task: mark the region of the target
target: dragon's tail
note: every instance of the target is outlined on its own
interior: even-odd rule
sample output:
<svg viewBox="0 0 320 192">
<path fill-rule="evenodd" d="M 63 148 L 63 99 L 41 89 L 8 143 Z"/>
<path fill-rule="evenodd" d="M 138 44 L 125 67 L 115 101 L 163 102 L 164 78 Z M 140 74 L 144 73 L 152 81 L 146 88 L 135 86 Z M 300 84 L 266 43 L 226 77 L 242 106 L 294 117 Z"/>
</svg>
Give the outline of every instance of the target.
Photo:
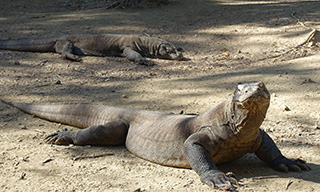
<svg viewBox="0 0 320 192">
<path fill-rule="evenodd" d="M 88 127 L 92 125 L 98 125 L 106 123 L 108 118 L 108 114 L 107 113 L 108 107 L 106 106 L 94 104 L 32 104 L 11 102 L 6 100 L 0 99 L 3 102 L 29 114 L 31 114 L 44 119 L 65 124 L 74 126 L 80 128 L 84 128 Z"/>
<path fill-rule="evenodd" d="M 36 52 L 54 52 L 55 50 L 54 46 L 55 44 L 55 39 L 18 39 L 16 40 L 0 40 L 0 49 L 7 50 L 19 51 Z"/>
</svg>

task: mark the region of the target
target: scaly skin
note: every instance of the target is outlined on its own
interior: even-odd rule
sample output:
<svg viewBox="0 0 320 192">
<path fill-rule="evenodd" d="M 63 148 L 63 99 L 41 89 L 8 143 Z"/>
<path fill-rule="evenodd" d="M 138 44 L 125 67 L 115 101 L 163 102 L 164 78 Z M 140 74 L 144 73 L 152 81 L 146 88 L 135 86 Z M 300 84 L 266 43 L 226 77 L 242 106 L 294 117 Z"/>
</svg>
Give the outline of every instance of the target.
<svg viewBox="0 0 320 192">
<path fill-rule="evenodd" d="M 58 105 L 27 104 L 2 101 L 19 109 L 42 118 L 83 128 L 82 130 L 57 132 L 50 135 L 46 138 L 47 142 L 56 144 L 95 145 L 120 145 L 125 144 L 130 152 L 144 159 L 164 165 L 178 167 L 191 168 L 199 174 L 201 181 L 211 186 L 225 190 L 235 190 L 231 183 L 232 179 L 217 169 L 216 164 L 228 162 L 235 160 L 247 153 L 254 153 L 263 161 L 271 165 L 274 169 L 285 172 L 292 171 L 310 170 L 303 160 L 292 161 L 283 156 L 273 141 L 263 130 L 259 129 L 266 115 L 270 100 L 270 95 L 263 82 L 246 82 L 237 85 L 233 97 L 199 115 L 178 115 L 152 111 L 124 109 L 102 105 L 86 104 L 62 104 Z"/>
<path fill-rule="evenodd" d="M 183 55 L 180 48 L 177 48 L 169 42 L 159 38 L 141 36 L 108 34 L 103 34 L 101 35 L 72 35 L 54 38 L 42 39 L 31 39 L 9 40 L 4 40 L 0 41 L 0 49 L 20 51 L 39 52 L 54 52 L 61 53 L 63 58 L 77 61 L 81 60 L 79 56 L 123 56 L 130 60 L 145 65 L 153 64 L 144 57 L 177 60 L 183 60 Z"/>
</svg>

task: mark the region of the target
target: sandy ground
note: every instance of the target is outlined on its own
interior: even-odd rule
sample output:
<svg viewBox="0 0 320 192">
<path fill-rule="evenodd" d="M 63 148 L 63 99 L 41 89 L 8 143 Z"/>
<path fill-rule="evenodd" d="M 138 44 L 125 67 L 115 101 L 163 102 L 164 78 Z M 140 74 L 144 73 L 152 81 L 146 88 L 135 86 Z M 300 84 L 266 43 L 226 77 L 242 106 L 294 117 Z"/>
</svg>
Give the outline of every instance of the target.
<svg viewBox="0 0 320 192">
<path fill-rule="evenodd" d="M 173 112 L 200 113 L 231 96 L 235 84 L 240 81 L 263 80 L 272 94 L 271 104 L 265 121 L 261 127 L 273 138 L 283 153 L 290 158 L 301 158 L 307 161 L 312 170 L 308 172 L 294 173 L 282 173 L 273 170 L 253 155 L 248 155 L 235 162 L 219 166 L 220 170 L 234 172 L 240 181 L 239 191 L 320 191 L 320 116 L 319 112 L 320 96 L 320 58 L 318 46 L 307 45 L 292 49 L 306 39 L 311 28 L 320 29 L 320 3 L 316 1 L 273 0 L 267 1 L 236 1 L 232 0 L 208 1 L 174 1 L 168 6 L 138 10 L 104 10 L 104 1 L 72 1 L 8 0 L 2 0 L 0 11 L 0 39 L 11 39 L 29 37 L 51 37 L 64 34 L 93 33 L 147 34 L 166 39 L 184 48 L 184 54 L 190 61 L 168 61 L 153 59 L 156 65 L 151 67 L 141 66 L 122 58 L 113 58 L 85 57 L 82 62 L 73 62 L 64 60 L 56 53 L 29 53 L 0 50 L 0 96 L 8 100 L 39 103 L 54 102 L 75 102 L 98 103 L 122 107 Z M 167 167 L 145 161 L 129 153 L 124 147 L 60 146 L 46 144 L 43 140 L 48 134 L 68 126 L 50 122 L 33 117 L 1 103 L 0 108 L 0 185 L 1 191 L 213 191 L 209 187 L 201 183 L 197 174 L 192 170 Z M 280 57 L 268 58 L 286 52 Z M 291 111 L 284 111 L 284 105 L 288 107 Z"/>
</svg>

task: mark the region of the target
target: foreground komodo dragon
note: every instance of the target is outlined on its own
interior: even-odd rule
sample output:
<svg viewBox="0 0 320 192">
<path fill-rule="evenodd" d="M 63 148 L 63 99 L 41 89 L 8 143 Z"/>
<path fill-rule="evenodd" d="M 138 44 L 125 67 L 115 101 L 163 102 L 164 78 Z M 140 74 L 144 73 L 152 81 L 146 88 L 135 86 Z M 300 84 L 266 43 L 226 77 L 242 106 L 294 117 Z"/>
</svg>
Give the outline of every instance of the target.
<svg viewBox="0 0 320 192">
<path fill-rule="evenodd" d="M 2 101 L 23 111 L 37 116 L 44 119 L 71 125 L 84 129 L 76 131 L 65 130 L 51 134 L 46 138 L 47 142 L 62 145 L 74 144 L 79 145 L 125 145 L 130 152 L 142 158 L 159 164 L 176 167 L 191 168 L 198 173 L 202 181 L 210 186 L 230 190 L 235 189 L 230 182 L 230 178 L 216 168 L 216 164 L 233 161 L 248 153 L 254 153 L 263 161 L 271 165 L 274 169 L 285 172 L 307 170 L 311 169 L 301 159 L 290 160 L 283 156 L 271 138 L 260 127 L 266 115 L 270 100 L 270 95 L 263 82 L 246 82 L 237 84 L 233 97 L 199 115 L 181 115 L 142 110 L 133 110 L 102 105 L 88 104 L 28 104 Z"/>
<path fill-rule="evenodd" d="M 99 35 L 69 35 L 55 38 L 39 39 L 29 39 L 7 40 L 0 40 L 0 49 L 18 51 L 41 52 L 54 52 L 61 53 L 62 57 L 68 59 L 77 61 L 81 60 L 79 56 L 123 56 L 132 61 L 138 62 L 140 64 L 148 65 L 152 63 L 144 57 L 177 60 L 183 59 L 183 55 L 181 52 L 181 48 L 177 48 L 168 41 L 158 38 L 143 36 L 108 34 L 103 34 Z"/>
</svg>

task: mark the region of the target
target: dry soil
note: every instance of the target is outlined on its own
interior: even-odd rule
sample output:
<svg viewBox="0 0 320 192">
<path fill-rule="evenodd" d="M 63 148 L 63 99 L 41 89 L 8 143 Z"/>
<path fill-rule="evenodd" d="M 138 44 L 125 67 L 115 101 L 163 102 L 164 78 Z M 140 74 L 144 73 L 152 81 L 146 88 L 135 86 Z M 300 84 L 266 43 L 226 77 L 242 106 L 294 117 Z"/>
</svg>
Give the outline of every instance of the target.
<svg viewBox="0 0 320 192">
<path fill-rule="evenodd" d="M 170 61 L 153 59 L 155 66 L 144 66 L 133 63 L 124 58 L 85 57 L 81 63 L 64 60 L 57 53 L 31 53 L 7 51 L 0 50 L 0 97 L 14 101 L 39 103 L 56 102 L 66 103 L 73 102 L 99 103 L 121 107 L 154 110 L 178 113 L 182 110 L 187 113 L 200 113 L 226 99 L 230 96 L 237 82 L 244 81 L 260 80 L 264 81 L 272 95 L 271 104 L 265 121 L 261 127 L 273 138 L 285 156 L 292 158 L 301 158 L 307 161 L 312 170 L 308 172 L 290 173 L 277 172 L 253 155 L 248 155 L 235 162 L 219 166 L 220 170 L 233 172 L 239 179 L 238 191 L 320 191 L 320 116 L 319 112 L 320 100 L 320 59 L 318 43 L 309 43 L 296 47 L 305 41 L 312 29 L 320 29 L 320 1 L 300 0 L 282 0 L 248 1 L 222 0 L 172 1 L 170 5 L 143 9 L 105 10 L 105 1 L 31 0 L 2 0 L 0 10 L 0 39 L 10 39 L 32 37 L 50 37 L 68 34 L 91 34 L 108 33 L 131 34 L 145 34 L 166 39 L 183 48 L 188 61 Z M 201 183 L 197 174 L 192 170 L 167 167 L 155 164 L 141 159 L 128 152 L 125 147 L 59 146 L 46 144 L 43 140 L 45 136 L 67 126 L 35 118 L 1 103 L 0 108 L 0 185 L 1 191 L 213 191 L 209 187 Z"/>
</svg>

